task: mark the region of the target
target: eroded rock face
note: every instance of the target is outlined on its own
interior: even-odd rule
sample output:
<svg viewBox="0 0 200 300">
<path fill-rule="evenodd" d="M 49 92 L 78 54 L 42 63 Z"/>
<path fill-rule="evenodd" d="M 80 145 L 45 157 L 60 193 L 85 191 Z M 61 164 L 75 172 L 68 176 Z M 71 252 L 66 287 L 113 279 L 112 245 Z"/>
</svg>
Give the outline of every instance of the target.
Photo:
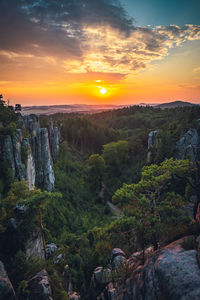
<svg viewBox="0 0 200 300">
<path fill-rule="evenodd" d="M 148 150 L 155 146 L 156 144 L 156 136 L 158 132 L 158 130 L 154 130 L 156 131 L 151 131 L 148 136 Z"/>
<path fill-rule="evenodd" d="M 51 120 L 50 122 L 49 137 L 50 146 L 53 162 L 56 162 L 58 157 L 59 150 L 59 146 L 61 137 L 60 130 L 58 127 L 54 127 L 53 125 L 53 121 Z"/>
<path fill-rule="evenodd" d="M 153 157 L 152 153 L 152 149 L 156 147 L 156 137 L 158 133 L 158 130 L 154 130 L 156 131 L 151 131 L 148 136 L 148 146 L 147 161 L 148 164 L 152 163 Z"/>
<path fill-rule="evenodd" d="M 200 299 L 200 271 L 197 260 L 197 250 L 194 249 L 188 250 L 183 249 L 183 243 L 189 243 L 193 237 L 189 236 L 172 243 L 160 250 L 150 254 L 148 259 L 144 265 L 137 265 L 137 262 L 133 260 L 133 256 L 130 260 L 126 261 L 132 271 L 128 278 L 122 283 L 115 285 L 115 288 L 112 287 L 112 284 L 108 285 L 100 295 L 95 299 L 104 299 L 109 300 L 113 299 L 118 300 L 156 300 L 154 299 L 163 300 L 165 299 L 170 300 L 191 300 Z M 109 295 L 108 291 L 113 291 Z"/>
<path fill-rule="evenodd" d="M 4 160 L 8 162 L 12 171 L 14 177 L 19 180 L 24 179 L 28 181 L 29 189 L 34 189 L 35 185 L 45 190 L 50 191 L 54 190 L 54 185 L 55 179 L 53 167 L 53 159 L 55 162 L 58 156 L 60 139 L 60 131 L 58 127 L 54 127 L 52 122 L 50 127 L 49 134 L 47 128 L 40 128 L 38 116 L 31 114 L 33 115 L 25 116 L 22 122 L 22 129 L 17 129 L 14 136 L 6 136 L 1 140 L 0 155 L 2 155 Z"/>
<path fill-rule="evenodd" d="M 195 161 L 199 159 L 199 154 L 200 138 L 196 129 L 189 129 L 180 139 L 177 143 L 177 158 L 180 159 L 185 159 L 188 157 L 193 161 Z"/>
<path fill-rule="evenodd" d="M 5 268 L 4 269 L 4 265 L 0 260 L 0 299 L 3 300 L 15 300 L 17 299 L 12 285 L 7 275 Z"/>
<path fill-rule="evenodd" d="M 55 180 L 53 168 L 53 163 L 51 155 L 49 141 L 48 132 L 46 128 L 40 128 L 38 131 L 36 138 L 36 153 L 35 157 L 36 169 L 36 185 L 46 190 L 51 191 L 54 189 L 54 184 Z"/>
<path fill-rule="evenodd" d="M 26 299 L 27 300 L 53 300 L 52 295 L 52 291 L 51 287 L 50 282 L 47 271 L 44 268 L 42 271 L 37 274 L 27 282 L 27 286 L 29 293 L 29 294 Z"/>
<path fill-rule="evenodd" d="M 29 260 L 29 258 L 34 258 L 36 257 L 44 259 L 45 257 L 44 252 L 42 239 L 41 232 L 39 231 L 35 232 L 34 231 L 28 239 L 25 246 L 25 250 L 26 256 Z"/>
</svg>

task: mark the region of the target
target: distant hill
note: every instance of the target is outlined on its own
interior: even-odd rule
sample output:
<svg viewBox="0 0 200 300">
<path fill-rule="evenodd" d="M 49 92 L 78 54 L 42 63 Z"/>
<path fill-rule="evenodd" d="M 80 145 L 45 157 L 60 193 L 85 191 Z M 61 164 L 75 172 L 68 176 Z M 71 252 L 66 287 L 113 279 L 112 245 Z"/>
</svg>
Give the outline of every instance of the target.
<svg viewBox="0 0 200 300">
<path fill-rule="evenodd" d="M 172 101 L 174 102 L 164 103 L 154 106 L 157 108 L 165 109 L 166 108 L 174 108 L 179 107 L 194 106 L 198 104 L 189 103 L 191 102 L 179 101 Z"/>
<path fill-rule="evenodd" d="M 123 108 L 125 106 L 119 105 L 96 105 L 78 104 L 74 104 L 70 105 L 62 105 L 42 106 L 26 106 L 22 107 L 22 114 L 25 115 L 34 114 L 41 115 L 49 115 L 59 113 L 84 113 L 91 114 L 101 112 L 108 110 Z"/>
</svg>

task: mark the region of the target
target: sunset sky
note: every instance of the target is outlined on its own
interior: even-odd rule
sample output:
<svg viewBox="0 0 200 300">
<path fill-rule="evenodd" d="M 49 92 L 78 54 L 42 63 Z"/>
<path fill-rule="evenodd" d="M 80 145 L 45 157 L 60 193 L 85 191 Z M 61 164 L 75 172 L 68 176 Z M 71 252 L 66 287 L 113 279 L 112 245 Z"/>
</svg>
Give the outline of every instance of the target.
<svg viewBox="0 0 200 300">
<path fill-rule="evenodd" d="M 94 104 L 132 104 L 144 102 L 148 103 L 167 102 L 175 100 L 183 100 L 200 104 L 200 0 L 194 0 L 58 0 L 0 0 L 0 92 L 5 98 L 9 98 L 12 104 L 19 103 L 23 105 L 44 105 L 81 103 Z"/>
</svg>

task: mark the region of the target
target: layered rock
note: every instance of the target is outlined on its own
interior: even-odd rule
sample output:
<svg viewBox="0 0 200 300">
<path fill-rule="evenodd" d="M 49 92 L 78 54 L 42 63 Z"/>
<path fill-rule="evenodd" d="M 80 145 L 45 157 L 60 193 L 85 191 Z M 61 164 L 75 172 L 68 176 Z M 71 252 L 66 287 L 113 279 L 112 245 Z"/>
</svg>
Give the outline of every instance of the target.
<svg viewBox="0 0 200 300">
<path fill-rule="evenodd" d="M 4 265 L 0 260 L 0 299 L 3 300 L 15 300 L 17 299 L 12 285 L 7 275 L 5 268 L 4 269 Z"/>
<path fill-rule="evenodd" d="M 193 161 L 195 161 L 199 159 L 200 149 L 200 138 L 196 129 L 192 128 L 194 129 L 189 129 L 180 139 L 177 143 L 176 147 L 177 149 L 177 158 L 180 159 L 184 159 L 189 158 Z"/>
<path fill-rule="evenodd" d="M 192 247 L 194 238 L 195 237 L 192 236 L 186 237 L 172 243 L 162 249 L 150 254 L 144 265 L 138 262 L 137 255 L 132 257 L 127 261 L 126 266 L 128 265 L 130 273 L 128 277 L 124 277 L 123 283 L 119 275 L 119 279 L 114 287 L 111 281 L 98 297 L 92 299 L 117 300 L 153 300 L 157 299 L 178 300 L 183 300 L 200 299 L 200 271 L 197 259 L 197 250 Z"/>
</svg>

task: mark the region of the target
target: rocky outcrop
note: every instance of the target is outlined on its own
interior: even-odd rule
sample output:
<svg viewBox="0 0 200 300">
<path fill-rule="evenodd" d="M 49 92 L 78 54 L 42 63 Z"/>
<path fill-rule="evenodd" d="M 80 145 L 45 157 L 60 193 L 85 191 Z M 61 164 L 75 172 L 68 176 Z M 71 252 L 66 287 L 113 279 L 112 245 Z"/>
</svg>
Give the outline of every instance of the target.
<svg viewBox="0 0 200 300">
<path fill-rule="evenodd" d="M 35 232 L 33 232 L 29 237 L 25 245 L 25 251 L 27 259 L 32 258 L 38 257 L 39 258 L 44 259 L 45 257 L 44 252 L 42 239 L 41 232 L 39 231 Z"/>
<path fill-rule="evenodd" d="M 80 297 L 78 293 L 76 292 L 70 292 L 68 295 L 68 300 L 80 300 Z"/>
<path fill-rule="evenodd" d="M 154 130 L 156 131 L 151 131 L 148 136 L 148 150 L 149 150 L 156 145 L 156 136 L 158 132 L 158 130 Z"/>
<path fill-rule="evenodd" d="M 52 120 L 51 122 L 49 132 L 48 132 L 47 128 L 40 128 L 38 116 L 31 114 L 33 115 L 25 116 L 22 120 L 21 129 L 17 129 L 13 136 L 4 136 L 1 142 L 0 153 L 2 156 L 4 161 L 7 161 L 12 171 L 14 177 L 19 180 L 24 179 L 28 181 L 29 189 L 33 189 L 35 185 L 45 190 L 52 191 L 54 188 L 55 177 L 53 167 L 53 161 L 56 161 L 58 156 L 60 139 L 60 131 L 58 127 L 54 127 Z"/>
<path fill-rule="evenodd" d="M 200 138 L 196 129 L 189 129 L 180 139 L 177 143 L 176 147 L 177 149 L 177 158 L 180 159 L 184 159 L 189 158 L 193 161 L 195 161 L 199 159 L 200 149 Z"/>
<path fill-rule="evenodd" d="M 30 279 L 27 283 L 28 296 L 25 298 L 23 299 L 30 300 L 53 300 L 52 295 L 52 291 L 50 283 L 50 280 L 47 272 L 44 268 L 41 272 L 37 273 L 34 277 Z"/>
<path fill-rule="evenodd" d="M 37 186 L 49 191 L 52 191 L 54 188 L 55 177 L 54 176 L 53 163 L 51 155 L 49 141 L 48 132 L 46 128 L 40 128 L 37 133 L 36 140 L 36 145 L 35 149 L 36 149 L 35 155 L 36 175 L 36 184 Z"/>
<path fill-rule="evenodd" d="M 197 259 L 197 251 L 193 246 L 194 236 L 189 236 L 176 241 L 170 244 L 162 249 L 150 254 L 149 255 L 144 265 L 137 259 L 138 255 L 134 256 L 134 255 L 127 261 L 125 266 L 124 271 L 129 270 L 128 276 L 123 276 L 123 269 L 119 275 L 118 281 L 114 285 L 111 281 L 98 296 L 92 299 L 117 300 L 154 300 L 156 299 L 161 300 L 165 299 L 170 300 L 183 300 L 200 299 L 200 271 Z"/>
<path fill-rule="evenodd" d="M 60 129 L 58 127 L 54 127 L 52 119 L 50 121 L 49 138 L 51 151 L 53 162 L 56 162 L 58 157 L 59 150 L 59 146 L 61 138 Z"/>
<path fill-rule="evenodd" d="M 35 167 L 35 163 L 31 147 L 28 139 L 24 139 L 24 145 L 26 149 L 27 153 L 27 174 L 26 178 L 28 182 L 29 188 L 31 190 L 33 190 L 35 186 L 36 172 Z"/>
<path fill-rule="evenodd" d="M 5 268 L 4 269 L 4 265 L 0 260 L 0 299 L 3 300 L 14 300 L 18 299 L 16 298 L 14 290 L 12 285 L 7 275 Z"/>
<path fill-rule="evenodd" d="M 147 161 L 148 164 L 152 163 L 153 158 L 153 154 L 152 152 L 153 148 L 157 147 L 156 146 L 156 137 L 158 133 L 158 130 L 154 130 L 156 131 L 151 131 L 148 136 L 148 146 Z"/>
<path fill-rule="evenodd" d="M 55 243 L 49 243 L 51 244 L 47 244 L 46 247 L 46 257 L 48 258 L 52 256 L 55 252 L 57 249 L 57 247 Z"/>
</svg>

